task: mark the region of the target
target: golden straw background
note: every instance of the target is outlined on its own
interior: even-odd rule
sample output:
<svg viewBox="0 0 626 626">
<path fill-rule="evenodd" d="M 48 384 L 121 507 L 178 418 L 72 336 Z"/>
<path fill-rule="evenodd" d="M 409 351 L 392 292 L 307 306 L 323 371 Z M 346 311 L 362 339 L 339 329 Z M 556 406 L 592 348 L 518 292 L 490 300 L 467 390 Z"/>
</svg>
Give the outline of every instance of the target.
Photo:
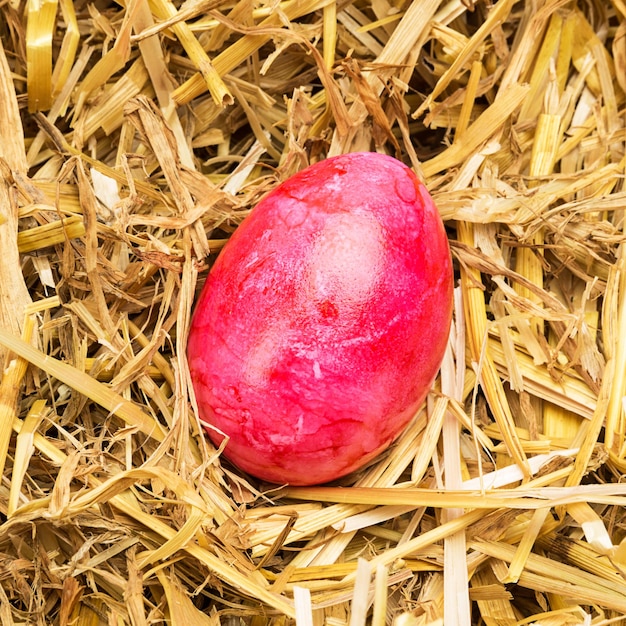
<svg viewBox="0 0 626 626">
<path fill-rule="evenodd" d="M 71 626 L 262 626 L 591 625 L 626 624 L 626 334 L 625 175 L 626 7 L 624 0 L 186 0 L 96 0 L 8 0 L 0 6 L 0 461 L 0 624 Z M 185 359 L 186 336 L 195 295 L 216 255 L 251 208 L 281 180 L 324 157 L 357 150 L 385 151 L 410 165 L 427 184 L 446 223 L 456 270 L 455 316 L 448 353 L 427 403 L 395 444 L 371 465 L 329 487 L 293 488 L 258 483 L 230 466 L 201 434 Z"/>
</svg>

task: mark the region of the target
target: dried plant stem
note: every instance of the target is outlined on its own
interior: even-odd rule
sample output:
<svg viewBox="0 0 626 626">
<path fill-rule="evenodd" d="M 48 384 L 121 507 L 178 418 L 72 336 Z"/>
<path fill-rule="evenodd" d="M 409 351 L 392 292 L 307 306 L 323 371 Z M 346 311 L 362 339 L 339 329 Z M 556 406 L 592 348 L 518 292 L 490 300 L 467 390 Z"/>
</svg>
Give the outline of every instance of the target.
<svg viewBox="0 0 626 626">
<path fill-rule="evenodd" d="M 239 65 L 242 60 L 246 59 L 270 39 L 271 35 L 263 32 L 264 27 L 273 27 L 279 25 L 279 18 L 277 14 L 272 14 L 260 23 L 260 34 L 251 33 L 246 35 L 213 59 L 213 66 L 219 76 L 223 76 Z M 203 93 L 207 88 L 202 76 L 199 72 L 175 90 L 172 95 L 177 104 L 184 104 Z M 289 19 L 293 19 L 301 15 L 307 14 L 316 7 L 323 6 L 329 0 L 306 0 L 302 3 L 293 0 L 286 3 L 282 10 L 284 15 Z"/>
<path fill-rule="evenodd" d="M 430 626 L 434 624 L 609 624 L 626 611 L 626 546 L 621 529 L 626 490 L 619 477 L 626 473 L 626 303 L 625 206 L 626 3 L 594 1 L 336 0 L 212 0 L 73 3 L 69 0 L 12 0 L 0 7 L 0 317 L 0 623 L 131 624 L 286 626 Z M 233 467 L 204 435 L 185 355 L 193 303 L 216 256 L 248 213 L 278 182 L 313 162 L 354 149 L 385 152 L 411 165 L 430 191 L 449 235 L 457 281 L 451 341 L 433 388 L 407 428 L 377 459 L 333 486 L 298 488 L 265 484 Z"/>
<path fill-rule="evenodd" d="M 108 410 L 120 417 L 130 425 L 134 426 L 146 434 L 158 440 L 162 440 L 165 436 L 162 426 L 149 415 L 102 384 L 97 382 L 87 374 L 78 370 L 70 365 L 56 360 L 42 353 L 17 337 L 0 329 L 0 345 L 7 349 L 73 388 Z"/>
<path fill-rule="evenodd" d="M 27 167 L 24 149 L 24 139 L 21 120 L 11 73 L 2 43 L 0 42 L 0 126 L 0 249 L 2 253 L 0 260 L 0 329 L 6 329 L 18 335 L 21 331 L 25 309 L 32 301 L 21 272 L 21 264 L 18 249 L 18 210 L 16 192 L 12 184 L 12 171 L 23 173 L 27 172 Z M 4 365 L 5 350 L 0 348 L 0 368 Z"/>
<path fill-rule="evenodd" d="M 462 277 L 463 299 L 465 311 L 465 323 L 467 330 L 473 363 L 479 377 L 482 381 L 482 387 L 493 411 L 510 455 L 519 466 L 526 472 L 527 462 L 517 434 L 515 430 L 513 417 L 494 363 L 488 351 L 487 342 L 487 319 L 483 294 L 480 288 L 480 272 L 470 269 L 462 269 Z M 459 241 L 473 246 L 473 225 L 460 222 L 458 226 Z"/>
<path fill-rule="evenodd" d="M 48 109 L 52 102 L 52 39 L 58 5 L 58 0 L 29 0 L 28 5 L 28 16 L 26 37 L 27 41 L 27 59 L 28 105 L 31 112 Z"/>
<path fill-rule="evenodd" d="M 28 365 L 28 361 L 21 357 L 17 357 L 10 360 L 0 379 L 0 469 L 4 472 L 11 433 L 11 426 L 16 414 L 19 395 L 22 384 Z M 33 318 L 29 315 L 23 331 L 25 344 L 30 343 L 33 335 L 34 327 Z"/>
<path fill-rule="evenodd" d="M 233 103 L 233 98 L 227 87 L 216 70 L 214 65 L 184 21 L 176 21 L 176 9 L 170 0 L 152 0 L 151 5 L 157 16 L 163 19 L 172 20 L 172 28 L 191 59 L 199 70 L 206 83 L 206 87 L 211 94 L 216 104 L 225 106 Z"/>
</svg>

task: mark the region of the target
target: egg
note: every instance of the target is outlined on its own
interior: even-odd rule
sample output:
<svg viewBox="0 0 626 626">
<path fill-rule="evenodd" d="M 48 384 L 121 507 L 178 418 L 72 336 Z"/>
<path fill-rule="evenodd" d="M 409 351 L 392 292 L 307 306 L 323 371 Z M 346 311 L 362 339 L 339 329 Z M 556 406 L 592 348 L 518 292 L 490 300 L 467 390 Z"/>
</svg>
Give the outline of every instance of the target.
<svg viewBox="0 0 626 626">
<path fill-rule="evenodd" d="M 310 166 L 281 183 L 259 202 L 230 238 L 211 269 L 195 307 L 189 332 L 187 354 L 199 415 L 211 440 L 218 446 L 227 438 L 223 454 L 236 466 L 255 477 L 277 484 L 308 485 L 329 482 L 359 469 L 385 450 L 400 434 L 424 402 L 439 369 L 448 338 L 452 312 L 453 269 L 444 225 L 429 193 L 410 168 L 390 156 L 365 152 L 331 157 Z"/>
</svg>

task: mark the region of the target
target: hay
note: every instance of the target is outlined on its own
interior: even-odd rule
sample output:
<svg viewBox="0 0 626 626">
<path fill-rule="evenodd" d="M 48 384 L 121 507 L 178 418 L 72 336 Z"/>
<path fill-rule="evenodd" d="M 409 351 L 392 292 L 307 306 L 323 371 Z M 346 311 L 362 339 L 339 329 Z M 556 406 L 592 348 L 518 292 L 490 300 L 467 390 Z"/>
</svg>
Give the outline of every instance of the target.
<svg viewBox="0 0 626 626">
<path fill-rule="evenodd" d="M 4 365 L 0 388 L 0 617 L 2 625 L 221 624 L 328 626 L 460 624 L 626 624 L 625 486 L 621 483 L 626 467 L 626 256 L 624 252 L 626 40 L 626 3 L 558 1 L 523 2 L 278 0 L 272 3 L 150 0 L 124 4 L 34 0 L 0 7 L 0 360 Z M 356 150 L 384 150 L 414 167 L 430 189 L 446 222 L 457 272 L 455 316 L 448 353 L 430 399 L 392 448 L 365 469 L 331 486 L 292 488 L 260 484 L 229 466 L 201 435 L 184 353 L 191 308 L 211 262 L 253 205 L 280 181 L 319 158 Z"/>
</svg>

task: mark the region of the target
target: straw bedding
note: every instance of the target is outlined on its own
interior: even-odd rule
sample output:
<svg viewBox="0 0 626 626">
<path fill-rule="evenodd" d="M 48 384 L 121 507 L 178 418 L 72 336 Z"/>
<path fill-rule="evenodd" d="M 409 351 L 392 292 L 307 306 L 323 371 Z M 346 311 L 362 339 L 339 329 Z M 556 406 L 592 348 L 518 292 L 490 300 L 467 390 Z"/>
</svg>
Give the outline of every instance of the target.
<svg viewBox="0 0 626 626">
<path fill-rule="evenodd" d="M 299 626 L 469 624 L 626 624 L 625 528 L 626 262 L 624 243 L 626 4 L 621 0 L 554 1 L 250 0 L 137 0 L 127 3 L 56 0 L 7 1 L 0 8 L 0 357 L 4 365 L 0 386 L 0 617 L 1 624 L 204 625 Z M 448 353 L 428 401 L 393 447 L 365 469 L 335 485 L 301 489 L 261 484 L 226 463 L 201 434 L 185 360 L 185 342 L 193 301 L 215 256 L 254 204 L 285 177 L 326 156 L 357 150 L 384 150 L 413 167 L 430 189 L 446 223 L 456 270 L 455 316 Z"/>
</svg>

